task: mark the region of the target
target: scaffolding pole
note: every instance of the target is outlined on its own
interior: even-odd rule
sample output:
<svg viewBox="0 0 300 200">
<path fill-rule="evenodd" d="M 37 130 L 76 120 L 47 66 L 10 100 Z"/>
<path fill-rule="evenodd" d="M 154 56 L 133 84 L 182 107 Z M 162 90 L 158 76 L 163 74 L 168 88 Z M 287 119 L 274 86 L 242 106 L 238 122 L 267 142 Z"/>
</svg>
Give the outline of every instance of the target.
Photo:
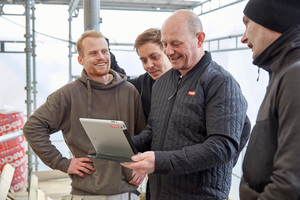
<svg viewBox="0 0 300 200">
<path fill-rule="evenodd" d="M 26 102 L 27 108 L 27 117 L 31 116 L 32 110 L 32 100 L 31 93 L 32 95 L 31 79 L 31 58 L 32 54 L 31 43 L 31 28 L 30 30 L 31 25 L 30 22 L 31 16 L 30 12 L 31 8 L 31 0 L 26 0 L 25 3 L 25 15 L 26 27 L 25 40 L 26 45 L 25 49 L 26 57 L 26 86 L 25 88 L 27 96 Z M 32 173 L 32 150 L 29 144 L 28 143 L 28 148 L 27 152 L 28 156 L 28 188 L 30 188 L 30 180 Z"/>
<path fill-rule="evenodd" d="M 89 30 L 95 30 L 100 31 L 100 0 L 84 0 L 84 31 Z"/>
</svg>

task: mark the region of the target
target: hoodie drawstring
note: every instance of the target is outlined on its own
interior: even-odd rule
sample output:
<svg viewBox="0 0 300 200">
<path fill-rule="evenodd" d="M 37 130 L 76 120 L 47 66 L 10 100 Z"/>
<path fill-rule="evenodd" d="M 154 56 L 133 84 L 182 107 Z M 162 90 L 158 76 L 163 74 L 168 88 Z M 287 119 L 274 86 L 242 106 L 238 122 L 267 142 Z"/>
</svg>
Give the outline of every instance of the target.
<svg viewBox="0 0 300 200">
<path fill-rule="evenodd" d="M 116 108 L 118 119 L 119 120 L 121 120 L 120 113 L 119 111 L 121 110 L 120 105 L 120 103 L 118 103 L 118 98 L 119 100 L 118 96 L 119 92 L 119 87 L 116 87 L 115 94 L 115 100 L 116 106 L 117 110 Z"/>
<path fill-rule="evenodd" d="M 87 82 L 88 94 L 88 118 L 91 118 L 91 100 L 92 102 L 91 97 L 91 87 L 90 80 L 91 79 L 87 78 Z"/>
</svg>

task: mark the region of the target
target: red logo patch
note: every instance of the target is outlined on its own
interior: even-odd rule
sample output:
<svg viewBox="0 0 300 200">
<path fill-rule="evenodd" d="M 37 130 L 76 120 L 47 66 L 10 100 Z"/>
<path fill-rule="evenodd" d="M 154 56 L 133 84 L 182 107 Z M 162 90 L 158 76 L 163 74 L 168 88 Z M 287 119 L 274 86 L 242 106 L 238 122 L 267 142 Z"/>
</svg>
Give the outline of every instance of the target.
<svg viewBox="0 0 300 200">
<path fill-rule="evenodd" d="M 195 91 L 190 91 L 189 90 L 188 95 L 195 95 Z"/>
<path fill-rule="evenodd" d="M 115 124 L 111 124 L 109 125 L 113 128 L 119 128 L 119 125 Z"/>
</svg>

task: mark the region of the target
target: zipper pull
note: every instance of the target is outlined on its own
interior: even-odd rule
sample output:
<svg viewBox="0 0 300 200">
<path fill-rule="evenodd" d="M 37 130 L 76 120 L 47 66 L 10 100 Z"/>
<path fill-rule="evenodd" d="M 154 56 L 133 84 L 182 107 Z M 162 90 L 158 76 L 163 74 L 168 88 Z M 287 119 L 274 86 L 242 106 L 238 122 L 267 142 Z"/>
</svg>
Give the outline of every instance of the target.
<svg viewBox="0 0 300 200">
<path fill-rule="evenodd" d="M 180 74 L 179 79 L 177 83 L 177 85 L 174 92 L 167 100 L 169 101 L 172 97 L 176 95 L 178 90 L 179 85 L 182 79 L 182 74 L 181 76 Z"/>
</svg>

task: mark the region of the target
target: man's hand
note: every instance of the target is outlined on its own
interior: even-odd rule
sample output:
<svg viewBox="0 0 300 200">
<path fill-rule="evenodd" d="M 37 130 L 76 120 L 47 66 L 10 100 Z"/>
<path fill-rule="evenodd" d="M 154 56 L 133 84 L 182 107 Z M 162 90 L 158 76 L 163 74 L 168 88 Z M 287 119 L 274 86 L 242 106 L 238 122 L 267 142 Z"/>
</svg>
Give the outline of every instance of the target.
<svg viewBox="0 0 300 200">
<path fill-rule="evenodd" d="M 132 163 L 121 163 L 121 165 L 139 173 L 145 175 L 151 173 L 153 173 L 155 169 L 155 155 L 154 151 L 149 151 L 144 153 L 132 156 Z"/>
<path fill-rule="evenodd" d="M 83 157 L 81 158 L 73 158 L 72 157 L 71 162 L 67 171 L 68 174 L 75 174 L 81 177 L 85 177 L 85 174 L 83 173 L 89 174 L 93 174 L 91 173 L 95 170 L 94 167 L 89 163 L 92 163 L 92 159 L 90 158 Z"/>
<path fill-rule="evenodd" d="M 142 183 L 145 177 L 145 175 L 139 173 L 134 171 L 132 171 L 132 177 L 133 177 L 129 182 L 130 184 L 138 186 Z"/>
</svg>

